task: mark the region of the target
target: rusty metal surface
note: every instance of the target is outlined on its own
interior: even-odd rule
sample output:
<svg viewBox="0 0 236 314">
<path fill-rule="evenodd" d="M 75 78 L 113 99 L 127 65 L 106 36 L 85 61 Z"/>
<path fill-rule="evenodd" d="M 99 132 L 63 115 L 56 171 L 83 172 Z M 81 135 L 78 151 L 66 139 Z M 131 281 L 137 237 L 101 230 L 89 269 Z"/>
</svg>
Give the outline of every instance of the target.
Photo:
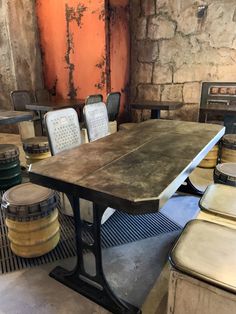
<svg viewBox="0 0 236 314">
<path fill-rule="evenodd" d="M 30 176 L 32 182 L 57 189 L 63 192 L 77 192 L 83 198 L 135 214 L 155 211 L 162 206 L 177 189 L 197 165 L 224 134 L 224 126 L 175 121 L 156 120 L 146 122 L 138 125 L 129 131 L 116 133 L 99 140 L 62 153 L 32 166 Z"/>
</svg>

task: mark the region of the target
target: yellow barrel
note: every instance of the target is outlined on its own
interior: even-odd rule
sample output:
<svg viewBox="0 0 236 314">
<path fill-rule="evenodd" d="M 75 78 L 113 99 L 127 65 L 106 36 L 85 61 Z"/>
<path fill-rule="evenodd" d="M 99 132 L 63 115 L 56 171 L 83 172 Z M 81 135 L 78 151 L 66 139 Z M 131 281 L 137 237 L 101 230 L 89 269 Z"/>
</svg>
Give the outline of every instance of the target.
<svg viewBox="0 0 236 314">
<path fill-rule="evenodd" d="M 221 161 L 221 163 L 227 163 L 229 162 L 236 163 L 236 134 L 228 134 L 223 137 L 222 142 Z"/>
<path fill-rule="evenodd" d="M 51 154 L 47 137 L 32 137 L 34 138 L 30 138 L 23 140 L 23 148 L 25 152 L 26 162 L 28 166 L 33 163 L 40 161 L 51 156 Z"/>
<path fill-rule="evenodd" d="M 5 210 L 6 218 L 6 224 L 8 228 L 8 237 L 10 241 L 10 245 L 12 250 L 16 255 L 27 258 L 40 256 L 49 252 L 58 244 L 60 237 L 60 229 L 58 219 L 58 212 L 56 208 L 58 201 L 57 197 L 54 191 L 31 183 L 25 183 L 12 188 L 4 193 L 2 200 L 2 209 Z"/>
<path fill-rule="evenodd" d="M 6 218 L 6 224 L 8 228 L 8 237 L 11 243 L 10 244 L 12 250 L 16 255 L 27 258 L 40 256 L 50 251 L 55 248 L 58 243 L 60 238 L 60 234 L 58 218 L 58 213 L 57 209 L 54 209 L 51 214 L 43 218 L 38 219 L 34 221 L 30 221 L 24 222 L 20 221 L 16 221 Z"/>
<path fill-rule="evenodd" d="M 212 150 L 208 153 L 198 166 L 198 167 L 203 168 L 214 168 L 216 166 L 217 162 L 219 149 L 218 145 L 215 145 Z"/>
</svg>

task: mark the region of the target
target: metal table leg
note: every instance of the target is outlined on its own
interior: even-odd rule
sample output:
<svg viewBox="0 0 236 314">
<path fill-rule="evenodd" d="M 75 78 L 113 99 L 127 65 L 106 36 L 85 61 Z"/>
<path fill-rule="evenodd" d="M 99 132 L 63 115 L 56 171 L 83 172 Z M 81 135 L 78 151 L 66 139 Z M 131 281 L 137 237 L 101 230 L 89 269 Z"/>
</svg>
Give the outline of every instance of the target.
<svg viewBox="0 0 236 314">
<path fill-rule="evenodd" d="M 40 124 L 41 128 L 41 132 L 42 136 L 44 136 L 43 121 L 43 115 L 41 110 L 39 110 Z"/>
<path fill-rule="evenodd" d="M 158 109 L 152 109 L 151 112 L 151 119 L 160 119 L 160 110 Z"/>
<path fill-rule="evenodd" d="M 50 274 L 50 276 L 67 286 L 95 302 L 99 304 L 113 313 L 120 313 L 124 314 L 129 313 L 142 313 L 139 309 L 118 298 L 112 291 L 109 286 L 104 275 L 102 265 L 101 236 L 101 219 L 106 207 L 96 204 L 93 207 L 93 223 L 88 223 L 80 219 L 79 199 L 77 195 L 67 194 L 73 209 L 76 234 L 77 258 L 77 264 L 73 270 L 69 271 L 60 267 L 56 267 Z M 86 271 L 86 264 L 84 260 L 84 256 L 89 253 L 93 254 L 94 260 L 95 270 L 93 274 Z"/>
</svg>

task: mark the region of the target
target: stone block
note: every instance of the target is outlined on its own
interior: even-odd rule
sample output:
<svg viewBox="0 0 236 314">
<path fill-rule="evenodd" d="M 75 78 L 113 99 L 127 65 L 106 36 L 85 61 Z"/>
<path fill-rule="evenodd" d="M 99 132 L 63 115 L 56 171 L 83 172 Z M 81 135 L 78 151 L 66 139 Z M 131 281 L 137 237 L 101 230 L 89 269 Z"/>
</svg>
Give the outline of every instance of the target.
<svg viewBox="0 0 236 314">
<path fill-rule="evenodd" d="M 141 10 L 144 15 L 147 16 L 155 14 L 155 1 L 153 0 L 141 0 Z"/>
<path fill-rule="evenodd" d="M 193 55 L 191 52 L 192 47 L 188 37 L 184 37 L 184 36 L 178 33 L 171 39 L 169 40 L 164 40 L 159 43 L 159 59 L 161 64 L 166 64 L 170 63 L 174 65 L 177 68 L 181 67 L 184 63 L 190 63 L 195 56 L 195 52 Z"/>
<path fill-rule="evenodd" d="M 138 58 L 139 62 L 151 62 L 155 61 L 158 57 L 158 46 L 157 42 L 155 42 L 148 40 L 142 40 L 144 41 L 140 41 L 137 46 L 138 48 L 139 54 Z"/>
<path fill-rule="evenodd" d="M 217 81 L 234 82 L 236 81 L 236 67 L 232 65 L 224 64 L 226 65 L 221 65 L 217 66 L 217 70 L 216 79 Z"/>
<path fill-rule="evenodd" d="M 204 27 L 205 40 L 209 41 L 211 46 L 217 48 L 226 47 L 236 49 L 236 25 L 233 19 L 234 15 L 235 3 L 234 1 L 212 1 L 211 5 L 209 5 L 208 9 L 207 16 Z"/>
<path fill-rule="evenodd" d="M 185 104 L 184 106 L 179 109 L 175 110 L 167 111 L 161 111 L 161 118 L 166 119 L 176 120 L 189 121 L 197 122 L 198 121 L 199 109 L 199 105 L 197 104 Z"/>
<path fill-rule="evenodd" d="M 154 17 L 150 18 L 148 28 L 148 37 L 153 40 L 164 39 L 168 39 L 173 37 L 175 33 L 175 29 L 176 27 L 175 23 L 161 16 L 156 16 L 158 17 Z"/>
<path fill-rule="evenodd" d="M 200 83 L 196 82 L 192 83 L 185 83 L 183 87 L 183 97 L 184 103 L 190 103 L 194 104 L 194 103 L 198 104 L 200 103 L 201 87 Z"/>
<path fill-rule="evenodd" d="M 161 84 L 172 83 L 172 69 L 171 65 L 167 65 L 155 64 L 154 68 L 153 77 L 153 83 L 156 84 Z"/>
<path fill-rule="evenodd" d="M 164 85 L 162 89 L 161 96 L 161 100 L 164 101 L 181 101 L 182 103 L 183 97 L 183 85 L 181 84 L 172 84 L 170 85 Z"/>
<path fill-rule="evenodd" d="M 146 17 L 141 17 L 137 19 L 136 18 L 134 25 L 134 30 L 136 38 L 136 39 L 141 40 L 146 38 L 146 33 L 147 21 Z"/>
<path fill-rule="evenodd" d="M 160 85 L 144 84 L 140 84 L 138 87 L 138 92 L 137 99 L 142 100 L 160 100 Z"/>
<path fill-rule="evenodd" d="M 185 64 L 174 73 L 174 82 L 177 83 L 191 82 L 202 81 L 211 81 L 218 80 L 218 73 L 217 66 L 213 66 L 206 64 Z"/>
<path fill-rule="evenodd" d="M 131 112 L 131 118 L 132 122 L 138 123 L 150 119 L 151 115 L 151 111 L 149 110 L 138 110 L 132 109 Z"/>
<path fill-rule="evenodd" d="M 192 34 L 196 33 L 199 29 L 199 23 L 198 19 L 196 15 L 198 4 L 193 2 L 190 6 L 186 7 L 177 17 L 176 19 L 178 27 L 177 26 L 177 31 L 181 32 L 186 35 Z"/>
<path fill-rule="evenodd" d="M 129 4 L 130 6 L 130 12 L 132 12 L 131 17 L 133 19 L 134 19 L 140 16 L 141 13 L 140 0 L 130 0 Z"/>
<path fill-rule="evenodd" d="M 136 82 L 141 83 L 151 83 L 152 78 L 152 74 L 153 64 L 151 63 L 139 63 L 138 68 L 138 70 L 136 74 Z"/>
</svg>

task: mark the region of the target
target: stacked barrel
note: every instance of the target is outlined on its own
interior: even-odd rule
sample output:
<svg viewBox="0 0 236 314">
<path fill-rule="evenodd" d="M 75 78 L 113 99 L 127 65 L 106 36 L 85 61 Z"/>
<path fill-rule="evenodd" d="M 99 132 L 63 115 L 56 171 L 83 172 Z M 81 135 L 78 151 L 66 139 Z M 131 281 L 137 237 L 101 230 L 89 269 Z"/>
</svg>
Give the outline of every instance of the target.
<svg viewBox="0 0 236 314">
<path fill-rule="evenodd" d="M 213 148 L 206 156 L 201 162 L 195 170 L 190 174 L 189 179 L 190 186 L 199 194 L 203 194 L 205 190 L 209 184 L 213 182 L 213 175 L 214 169 L 218 162 L 219 146 L 217 145 L 216 144 Z"/>
<path fill-rule="evenodd" d="M 0 190 L 3 191 L 15 185 L 20 184 L 22 179 L 21 176 L 21 172 L 19 156 L 19 150 L 16 145 L 6 144 L 0 144 Z"/>
<path fill-rule="evenodd" d="M 47 158 L 51 156 L 49 145 L 47 137 L 32 137 L 34 138 L 30 138 L 23 140 L 23 148 L 25 152 L 26 162 L 28 167 L 32 164 Z"/>
<path fill-rule="evenodd" d="M 213 148 L 205 157 L 200 163 L 197 167 L 209 169 L 215 168 L 216 165 L 218 160 L 219 146 L 217 145 L 216 144 Z"/>
<path fill-rule="evenodd" d="M 27 258 L 40 256 L 49 252 L 58 244 L 60 237 L 57 206 L 58 200 L 56 193 L 49 189 L 30 183 L 25 183 L 11 188 L 5 192 L 2 198 L 2 209 L 4 210 L 6 217 L 6 224 L 8 228 L 8 236 L 12 250 L 16 255 Z"/>
<path fill-rule="evenodd" d="M 214 172 L 214 181 L 217 183 L 225 184 L 227 185 L 236 186 L 236 134 L 228 134 L 223 137 L 222 141 L 221 158 L 221 164 L 217 165 Z"/>
</svg>

